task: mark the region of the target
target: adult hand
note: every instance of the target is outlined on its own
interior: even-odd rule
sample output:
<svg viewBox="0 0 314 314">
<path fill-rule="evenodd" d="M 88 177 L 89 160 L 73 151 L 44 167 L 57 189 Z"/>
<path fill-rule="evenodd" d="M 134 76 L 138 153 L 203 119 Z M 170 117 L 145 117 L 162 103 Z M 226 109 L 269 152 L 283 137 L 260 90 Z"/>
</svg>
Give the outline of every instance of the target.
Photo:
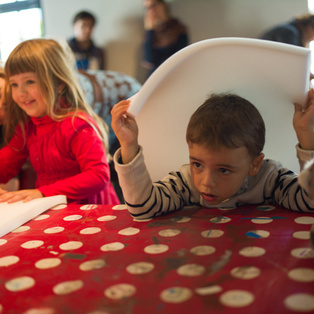
<svg viewBox="0 0 314 314">
<path fill-rule="evenodd" d="M 145 15 L 144 20 L 144 26 L 145 30 L 153 30 L 155 28 L 156 24 L 155 20 L 154 11 L 153 13 L 150 9 Z"/>
<path fill-rule="evenodd" d="M 19 201 L 27 202 L 34 199 L 41 198 L 43 197 L 42 193 L 39 190 L 35 189 L 20 190 L 18 191 L 9 192 L 0 188 L 0 202 L 4 202 L 13 203 Z"/>
<path fill-rule="evenodd" d="M 164 23 L 169 20 L 170 17 L 169 17 L 167 5 L 166 3 L 154 2 L 153 3 L 149 5 L 146 9 L 147 10 L 144 19 L 144 26 L 146 30 L 153 30 L 157 28 L 160 25 Z"/>
</svg>

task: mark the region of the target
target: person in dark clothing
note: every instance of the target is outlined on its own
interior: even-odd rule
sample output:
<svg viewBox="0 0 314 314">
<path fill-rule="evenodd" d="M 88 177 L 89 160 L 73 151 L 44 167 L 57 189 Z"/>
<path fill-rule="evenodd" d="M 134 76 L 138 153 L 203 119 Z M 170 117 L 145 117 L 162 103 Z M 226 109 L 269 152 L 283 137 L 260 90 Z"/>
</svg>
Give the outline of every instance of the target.
<svg viewBox="0 0 314 314">
<path fill-rule="evenodd" d="M 74 54 L 75 55 L 77 68 L 80 70 L 105 70 L 105 65 L 104 50 L 96 46 L 91 38 L 96 23 L 96 19 L 93 14 L 86 11 L 81 11 L 74 16 L 73 23 L 73 28 L 75 37 L 71 38 L 68 43 Z"/>
<path fill-rule="evenodd" d="M 260 36 L 260 40 L 261 39 L 279 42 L 290 44 L 303 47 L 308 47 L 310 42 L 314 39 L 314 15 L 310 14 L 307 14 L 296 18 L 288 22 L 281 24 L 275 26 L 268 30 Z"/>
<path fill-rule="evenodd" d="M 181 23 L 178 19 L 171 17 L 167 4 L 162 0 L 144 0 L 144 6 L 146 10 L 144 19 L 145 37 L 143 48 L 143 60 L 142 64 L 148 71 L 148 76 L 161 64 L 172 55 L 181 49 L 187 46 L 189 40 L 186 26 Z"/>
</svg>

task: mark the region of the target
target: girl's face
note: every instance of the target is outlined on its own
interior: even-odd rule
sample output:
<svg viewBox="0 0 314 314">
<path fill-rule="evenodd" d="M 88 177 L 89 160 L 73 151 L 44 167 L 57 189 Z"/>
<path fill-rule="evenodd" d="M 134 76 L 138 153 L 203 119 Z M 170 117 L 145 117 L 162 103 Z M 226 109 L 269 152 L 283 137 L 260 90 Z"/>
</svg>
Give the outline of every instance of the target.
<svg viewBox="0 0 314 314">
<path fill-rule="evenodd" d="M 36 73 L 32 72 L 28 72 L 10 76 L 9 81 L 10 85 L 13 99 L 17 104 L 28 116 L 37 118 L 45 116 L 47 113 L 47 106 L 41 94 L 39 84 Z"/>
<path fill-rule="evenodd" d="M 0 77 L 0 125 L 2 125 L 4 123 L 5 115 L 4 100 L 4 96 L 5 82 L 4 78 Z"/>
</svg>

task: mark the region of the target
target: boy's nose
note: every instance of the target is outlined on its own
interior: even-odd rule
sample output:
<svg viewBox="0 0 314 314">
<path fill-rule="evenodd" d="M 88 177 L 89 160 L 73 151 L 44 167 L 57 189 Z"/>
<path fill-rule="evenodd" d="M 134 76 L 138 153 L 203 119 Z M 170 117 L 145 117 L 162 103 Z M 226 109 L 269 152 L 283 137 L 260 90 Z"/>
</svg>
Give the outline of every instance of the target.
<svg viewBox="0 0 314 314">
<path fill-rule="evenodd" d="M 209 187 L 215 187 L 217 183 L 217 179 L 215 174 L 214 173 L 210 171 L 206 171 L 204 174 L 202 182 L 204 186 Z"/>
</svg>

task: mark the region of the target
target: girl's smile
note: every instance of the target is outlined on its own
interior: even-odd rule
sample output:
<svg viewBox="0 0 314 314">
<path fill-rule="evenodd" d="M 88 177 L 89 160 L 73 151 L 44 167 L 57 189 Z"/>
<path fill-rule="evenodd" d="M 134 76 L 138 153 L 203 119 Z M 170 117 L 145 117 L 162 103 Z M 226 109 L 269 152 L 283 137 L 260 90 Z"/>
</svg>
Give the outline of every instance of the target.
<svg viewBox="0 0 314 314">
<path fill-rule="evenodd" d="M 40 87 L 38 82 L 36 73 L 32 72 L 27 72 L 14 75 L 9 78 L 9 82 L 11 87 L 13 100 L 17 103 L 17 105 L 31 117 L 35 117 L 37 118 L 45 116 L 47 113 L 47 106 L 42 96 L 40 91 Z"/>
</svg>

